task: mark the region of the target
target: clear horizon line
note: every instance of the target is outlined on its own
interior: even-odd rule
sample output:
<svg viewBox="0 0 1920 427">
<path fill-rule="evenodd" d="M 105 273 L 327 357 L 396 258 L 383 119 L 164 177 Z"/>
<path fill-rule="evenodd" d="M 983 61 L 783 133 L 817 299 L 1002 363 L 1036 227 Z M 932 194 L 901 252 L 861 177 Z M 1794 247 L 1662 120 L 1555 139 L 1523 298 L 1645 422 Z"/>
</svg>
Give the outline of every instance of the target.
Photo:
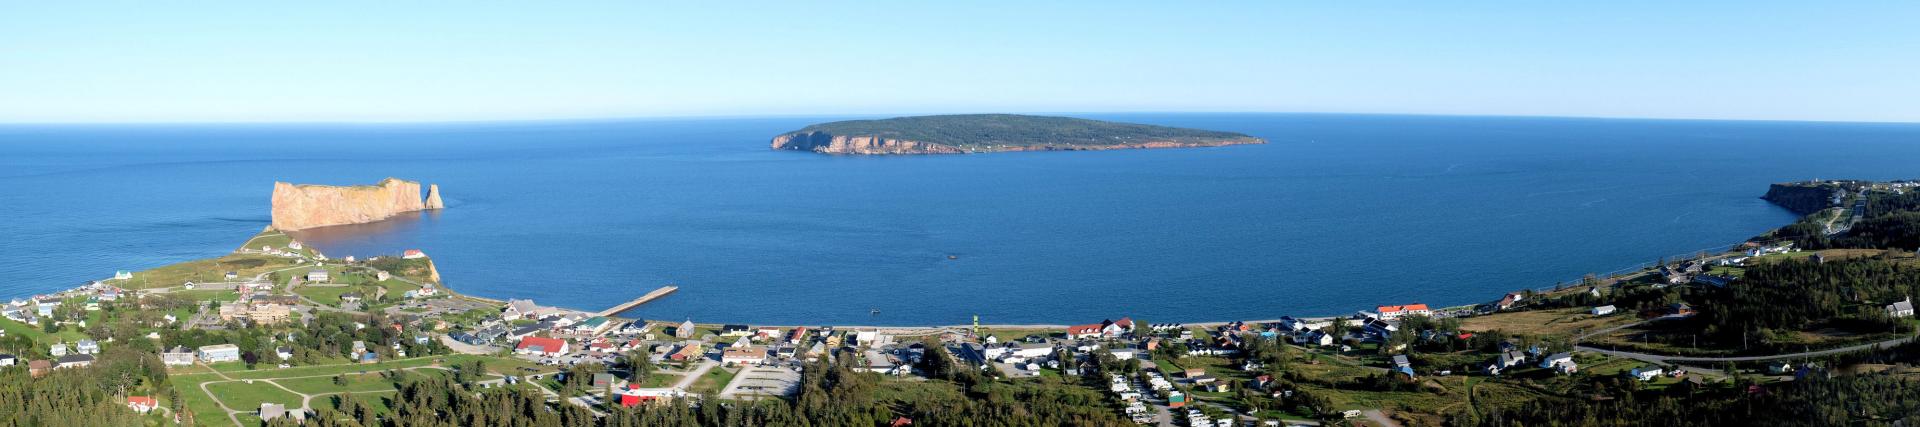
<svg viewBox="0 0 1920 427">
<path fill-rule="evenodd" d="M 0 126 L 68 126 L 89 125 L 112 126 L 179 125 L 436 125 L 640 121 L 831 117 L 894 117 L 975 114 L 1070 115 L 1135 114 L 1202 115 L 1315 115 L 1395 116 L 1621 120 L 1810 123 L 1914 125 L 1919 121 L 1738 118 L 1679 116 L 1633 116 L 1488 113 L 1484 114 L 1407 112 L 1291 111 L 1267 110 L 1261 111 L 1162 110 L 1109 110 L 1105 111 L 990 111 L 968 112 L 889 112 L 694 114 L 624 115 L 536 118 L 416 119 L 329 119 L 307 120 L 119 120 L 11 121 L 0 119 Z"/>
</svg>

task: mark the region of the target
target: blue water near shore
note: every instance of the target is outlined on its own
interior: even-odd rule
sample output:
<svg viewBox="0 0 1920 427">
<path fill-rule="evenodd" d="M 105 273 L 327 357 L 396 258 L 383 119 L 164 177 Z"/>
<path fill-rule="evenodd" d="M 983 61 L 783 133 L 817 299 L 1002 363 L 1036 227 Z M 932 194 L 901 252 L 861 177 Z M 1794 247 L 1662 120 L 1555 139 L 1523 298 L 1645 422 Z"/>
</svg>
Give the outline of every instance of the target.
<svg viewBox="0 0 1920 427">
<path fill-rule="evenodd" d="M 1101 114 L 1088 117 L 1245 132 L 1271 140 L 1267 145 L 1199 149 L 949 156 L 841 157 L 767 150 L 768 137 L 827 117 L 438 124 L 166 125 L 0 125 L 0 296 L 21 296 L 69 287 L 123 269 L 142 269 L 224 253 L 267 224 L 272 181 L 356 185 L 391 176 L 441 184 L 450 209 L 385 223 L 313 233 L 312 243 L 333 256 L 389 254 L 420 247 L 435 258 L 449 285 L 465 293 L 589 309 L 608 307 L 670 282 L 682 291 L 627 314 L 646 318 L 786 324 L 963 324 L 976 314 L 988 323 L 1075 323 L 1127 316 L 1158 322 L 1337 314 L 1385 303 L 1457 304 L 1490 300 L 1511 289 L 1537 287 L 1740 240 L 1792 221 L 1794 216 L 1757 198 L 1771 182 L 1817 178 L 1893 179 L 1920 176 L 1920 125 L 1289 114 Z"/>
</svg>

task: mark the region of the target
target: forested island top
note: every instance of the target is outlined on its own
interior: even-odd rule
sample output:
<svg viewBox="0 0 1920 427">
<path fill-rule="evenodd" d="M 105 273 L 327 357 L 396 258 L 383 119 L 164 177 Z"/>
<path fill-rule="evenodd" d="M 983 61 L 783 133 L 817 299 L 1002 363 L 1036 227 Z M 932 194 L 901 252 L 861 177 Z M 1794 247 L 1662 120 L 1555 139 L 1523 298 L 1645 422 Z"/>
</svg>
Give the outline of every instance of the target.
<svg viewBox="0 0 1920 427">
<path fill-rule="evenodd" d="M 902 117 L 885 119 L 840 121 L 811 125 L 799 130 L 776 136 L 771 143 L 772 149 L 809 151 L 834 154 L 953 154 L 1013 151 L 1046 151 L 1205 147 L 1266 143 L 1263 139 L 1238 133 L 1062 117 L 1004 114 L 969 114 Z"/>
</svg>

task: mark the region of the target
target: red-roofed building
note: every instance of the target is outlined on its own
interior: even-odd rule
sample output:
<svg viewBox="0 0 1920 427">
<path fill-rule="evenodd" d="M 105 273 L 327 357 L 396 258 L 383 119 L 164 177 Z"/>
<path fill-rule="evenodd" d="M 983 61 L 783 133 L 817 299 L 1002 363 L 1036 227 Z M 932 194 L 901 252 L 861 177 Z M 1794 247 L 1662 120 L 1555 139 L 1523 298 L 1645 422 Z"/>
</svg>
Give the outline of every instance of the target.
<svg viewBox="0 0 1920 427">
<path fill-rule="evenodd" d="M 911 419 L 904 417 L 898 417 L 890 423 L 890 427 L 902 427 L 914 424 Z"/>
<path fill-rule="evenodd" d="M 1377 306 L 1377 310 L 1382 319 L 1395 319 L 1402 316 L 1411 315 L 1427 316 L 1433 314 L 1426 304 L 1409 304 L 1405 305 Z"/>
<path fill-rule="evenodd" d="M 156 398 L 146 396 L 129 396 L 127 399 L 127 404 L 130 409 L 140 413 L 146 413 L 158 407 Z"/>
<path fill-rule="evenodd" d="M 645 403 L 660 401 L 671 398 L 675 395 L 676 391 L 672 389 L 656 388 L 643 388 L 636 384 L 629 383 L 626 387 L 618 392 L 619 398 L 619 404 L 626 407 L 633 407 Z"/>
<path fill-rule="evenodd" d="M 408 249 L 403 252 L 403 259 L 413 259 L 424 258 L 427 256 L 421 250 L 415 249 Z"/>
<path fill-rule="evenodd" d="M 1095 324 L 1076 325 L 1068 328 L 1068 334 L 1070 338 L 1116 338 L 1132 331 L 1133 322 L 1129 317 L 1124 317 L 1118 321 L 1108 320 Z"/>
<path fill-rule="evenodd" d="M 528 336 L 521 339 L 516 347 L 515 352 L 523 354 L 539 354 L 549 356 L 556 356 L 568 352 L 569 348 L 568 344 L 565 340 L 559 339 L 534 336 Z"/>
</svg>

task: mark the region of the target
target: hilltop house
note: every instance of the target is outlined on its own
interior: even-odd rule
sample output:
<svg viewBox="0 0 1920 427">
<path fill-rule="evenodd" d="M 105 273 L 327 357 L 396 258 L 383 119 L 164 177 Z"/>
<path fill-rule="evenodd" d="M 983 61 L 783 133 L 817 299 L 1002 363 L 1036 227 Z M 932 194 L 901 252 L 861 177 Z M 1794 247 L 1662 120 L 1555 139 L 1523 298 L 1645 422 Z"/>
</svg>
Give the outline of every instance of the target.
<svg viewBox="0 0 1920 427">
<path fill-rule="evenodd" d="M 418 259 L 428 257 L 421 250 L 415 249 L 408 249 L 403 252 L 402 259 Z"/>
<path fill-rule="evenodd" d="M 1616 307 L 1612 305 L 1604 305 L 1591 308 L 1591 314 L 1595 316 L 1603 316 L 1612 314 L 1616 311 Z"/>
</svg>

